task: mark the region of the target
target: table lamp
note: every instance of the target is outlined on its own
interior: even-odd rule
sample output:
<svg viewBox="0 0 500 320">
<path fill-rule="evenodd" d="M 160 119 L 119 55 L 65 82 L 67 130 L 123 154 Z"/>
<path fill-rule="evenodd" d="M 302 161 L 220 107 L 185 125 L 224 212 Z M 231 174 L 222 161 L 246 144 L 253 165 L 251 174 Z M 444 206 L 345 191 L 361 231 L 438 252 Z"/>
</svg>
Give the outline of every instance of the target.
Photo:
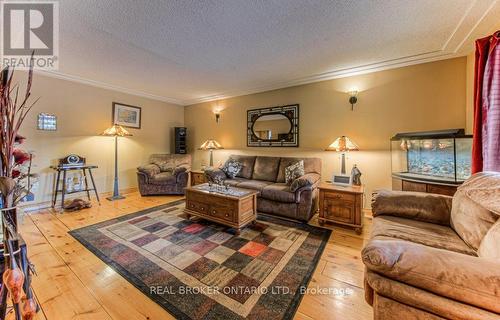
<svg viewBox="0 0 500 320">
<path fill-rule="evenodd" d="M 339 137 L 331 144 L 324 150 L 327 151 L 331 151 L 342 152 L 341 157 L 341 174 L 342 176 L 346 176 L 346 163 L 345 165 L 346 152 L 353 151 L 357 151 L 360 149 L 359 148 L 352 140 L 345 136 L 340 136 L 342 137 Z"/>
<path fill-rule="evenodd" d="M 199 148 L 199 150 L 209 150 L 210 152 L 210 160 L 209 164 L 212 168 L 213 164 L 213 150 L 223 149 L 223 147 L 216 141 L 212 139 L 208 139 L 210 140 L 206 140 Z"/>
<path fill-rule="evenodd" d="M 113 136 L 115 139 L 115 164 L 114 185 L 113 196 L 105 198 L 108 200 L 111 201 L 122 199 L 126 198 L 119 194 L 118 179 L 118 137 L 133 136 L 125 129 L 119 125 L 114 125 L 104 131 L 101 135 L 106 136 Z"/>
</svg>

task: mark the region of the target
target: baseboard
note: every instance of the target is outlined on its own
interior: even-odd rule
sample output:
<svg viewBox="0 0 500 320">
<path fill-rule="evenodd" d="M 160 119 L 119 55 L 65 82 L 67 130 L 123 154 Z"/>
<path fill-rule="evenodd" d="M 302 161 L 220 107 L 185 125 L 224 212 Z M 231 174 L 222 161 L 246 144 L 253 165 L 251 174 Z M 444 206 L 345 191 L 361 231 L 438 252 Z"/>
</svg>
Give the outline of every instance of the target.
<svg viewBox="0 0 500 320">
<path fill-rule="evenodd" d="M 25 212 L 31 212 L 43 210 L 52 208 L 52 200 L 35 203 L 26 203 L 20 204 L 17 206 Z M 135 192 L 139 191 L 137 187 L 129 187 L 131 188 L 120 189 L 120 194 L 126 194 Z M 82 196 L 83 193 L 78 195 L 76 194 L 67 195 L 64 200 L 70 200 L 80 198 L 85 198 L 86 200 L 86 195 Z M 99 197 L 101 201 L 107 197 L 111 196 L 113 192 L 110 191 L 108 192 L 99 193 Z M 57 209 L 61 209 L 60 200 L 60 194 L 58 200 L 55 207 Z M 95 199 L 95 197 L 92 193 L 90 198 Z"/>
</svg>

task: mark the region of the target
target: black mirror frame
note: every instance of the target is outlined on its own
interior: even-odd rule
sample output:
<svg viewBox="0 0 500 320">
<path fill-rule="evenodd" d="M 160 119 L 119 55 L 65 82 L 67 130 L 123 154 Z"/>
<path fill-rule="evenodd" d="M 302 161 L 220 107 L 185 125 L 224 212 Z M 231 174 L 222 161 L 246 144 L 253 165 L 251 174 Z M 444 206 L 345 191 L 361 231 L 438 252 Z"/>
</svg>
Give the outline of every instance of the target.
<svg viewBox="0 0 500 320">
<path fill-rule="evenodd" d="M 253 109 L 247 111 L 247 147 L 299 147 L 299 104 L 292 104 L 294 105 L 289 105 L 266 108 Z M 270 114 L 280 114 L 286 117 L 291 122 L 291 128 L 286 139 L 280 140 L 275 139 L 273 140 L 263 140 L 255 135 L 253 129 L 255 122 L 259 117 Z"/>
</svg>

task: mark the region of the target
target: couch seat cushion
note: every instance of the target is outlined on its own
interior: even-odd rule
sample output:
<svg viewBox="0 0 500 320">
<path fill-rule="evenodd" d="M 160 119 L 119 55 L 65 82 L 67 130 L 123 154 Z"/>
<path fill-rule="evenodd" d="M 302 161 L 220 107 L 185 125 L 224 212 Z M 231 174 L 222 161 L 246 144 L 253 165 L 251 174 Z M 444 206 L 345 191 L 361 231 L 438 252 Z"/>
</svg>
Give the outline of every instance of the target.
<svg viewBox="0 0 500 320">
<path fill-rule="evenodd" d="M 230 186 L 235 187 L 239 184 L 245 181 L 249 181 L 248 180 L 243 178 L 235 177 L 236 178 L 228 179 L 224 180 L 224 184 L 226 184 Z"/>
<path fill-rule="evenodd" d="M 404 240 L 436 248 L 454 251 L 460 253 L 476 256 L 475 250 L 469 247 L 457 234 L 454 230 L 449 227 L 430 223 L 397 217 L 381 215 L 373 219 L 371 238 L 376 239 L 392 238 Z"/>
<path fill-rule="evenodd" d="M 162 172 L 152 177 L 149 182 L 152 184 L 163 185 L 175 185 L 176 183 L 176 176 L 175 176 L 170 172 Z"/>
<path fill-rule="evenodd" d="M 237 185 L 238 188 L 244 188 L 249 189 L 256 190 L 260 192 L 267 186 L 271 184 L 272 184 L 272 182 L 257 180 L 246 180 L 242 182 L 241 182 L 238 184 Z"/>
<path fill-rule="evenodd" d="M 275 183 L 267 186 L 261 191 L 261 197 L 270 200 L 281 202 L 290 203 L 296 202 L 295 193 L 291 192 L 289 186 L 284 183 Z"/>
<path fill-rule="evenodd" d="M 255 161 L 254 169 L 252 179 L 257 180 L 261 180 L 275 182 L 278 174 L 278 170 L 280 162 L 280 157 L 268 157 L 258 156 Z"/>
</svg>

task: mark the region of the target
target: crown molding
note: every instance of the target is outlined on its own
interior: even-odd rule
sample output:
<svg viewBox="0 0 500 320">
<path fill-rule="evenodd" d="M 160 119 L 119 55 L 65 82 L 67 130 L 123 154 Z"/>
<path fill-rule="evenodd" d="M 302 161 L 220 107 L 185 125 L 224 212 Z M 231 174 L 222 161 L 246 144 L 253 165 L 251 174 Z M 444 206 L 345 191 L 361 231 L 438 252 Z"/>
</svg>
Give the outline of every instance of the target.
<svg viewBox="0 0 500 320">
<path fill-rule="evenodd" d="M 480 1 L 474 0 L 469 7 L 464 13 L 457 25 L 443 44 L 439 50 L 424 53 L 410 56 L 397 58 L 369 64 L 341 69 L 337 69 L 293 80 L 256 87 L 246 90 L 240 90 L 216 94 L 185 101 L 182 103 L 190 105 L 217 100 L 232 98 L 239 96 L 258 93 L 317 82 L 353 76 L 397 68 L 442 60 L 465 56 L 470 52 L 463 50 L 464 46 L 475 30 L 492 9 L 498 2 L 498 0 Z"/>
<path fill-rule="evenodd" d="M 182 106 L 184 105 L 183 101 L 177 99 L 161 96 L 156 95 L 141 91 L 136 90 L 113 85 L 106 83 L 63 73 L 54 71 L 41 70 L 37 70 L 38 74 L 49 77 L 83 84 L 108 90 L 115 91 L 136 96 L 150 99 L 163 102 L 175 104 Z"/>
<path fill-rule="evenodd" d="M 359 75 L 408 66 L 454 58 L 467 55 L 472 49 L 468 50 L 464 50 L 465 45 L 468 43 L 475 30 L 490 12 L 500 2 L 497 0 L 484 0 L 482 1 L 474 0 L 465 12 L 454 29 L 444 42 L 440 49 L 415 55 L 386 60 L 369 64 L 333 70 L 290 80 L 272 83 L 247 89 L 230 91 L 183 100 L 162 96 L 156 95 L 141 91 L 122 87 L 102 82 L 54 71 L 38 71 L 39 74 L 50 77 L 84 84 L 109 90 L 116 91 L 132 95 L 183 106 L 187 106 L 210 101 L 232 98 L 239 96 L 258 93 L 317 82 Z"/>
<path fill-rule="evenodd" d="M 259 93 L 318 82 L 354 76 L 403 67 L 431 62 L 459 57 L 464 55 L 453 53 L 443 53 L 439 50 L 440 54 L 433 54 L 427 53 L 406 57 L 388 60 L 371 64 L 349 68 L 341 69 L 296 79 L 291 81 L 276 83 L 264 86 L 256 87 L 246 90 L 241 90 L 203 97 L 191 100 L 183 101 L 184 105 L 188 106 L 200 103 L 232 98 L 240 96 Z"/>
</svg>

